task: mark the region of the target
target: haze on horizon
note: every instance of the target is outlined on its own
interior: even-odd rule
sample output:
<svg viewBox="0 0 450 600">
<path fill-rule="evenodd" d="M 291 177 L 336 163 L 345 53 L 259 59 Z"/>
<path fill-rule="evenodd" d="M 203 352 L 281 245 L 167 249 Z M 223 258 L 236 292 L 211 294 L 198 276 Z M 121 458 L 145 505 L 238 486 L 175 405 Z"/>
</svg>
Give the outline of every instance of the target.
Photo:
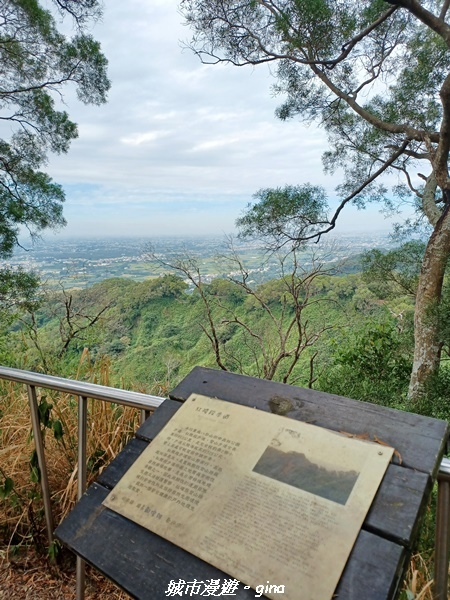
<svg viewBox="0 0 450 600">
<path fill-rule="evenodd" d="M 68 112 L 79 125 L 79 138 L 73 142 L 68 155 L 51 156 L 48 173 L 65 188 L 67 198 L 64 211 L 68 226 L 55 233 L 44 231 L 44 239 L 79 237 L 228 234 L 233 232 L 235 222 L 258 189 L 311 182 L 325 187 L 332 198 L 340 177 L 325 176 L 322 171 L 321 155 L 328 145 L 323 130 L 303 125 L 297 120 L 282 122 L 275 118 L 274 112 L 281 99 L 273 96 L 271 88 L 274 80 L 266 66 L 238 69 L 230 65 L 203 66 L 192 52 L 182 49 L 180 41 L 189 39 L 190 33 L 177 9 L 178 0 L 130 0 L 126 3 L 105 3 L 104 17 L 91 32 L 99 40 L 109 61 L 109 72 L 112 83 L 108 104 L 99 107 L 83 106 L 68 89 L 64 96 Z M 392 220 L 387 221 L 375 206 L 362 212 L 353 207 L 344 211 L 335 232 L 389 230 Z"/>
</svg>

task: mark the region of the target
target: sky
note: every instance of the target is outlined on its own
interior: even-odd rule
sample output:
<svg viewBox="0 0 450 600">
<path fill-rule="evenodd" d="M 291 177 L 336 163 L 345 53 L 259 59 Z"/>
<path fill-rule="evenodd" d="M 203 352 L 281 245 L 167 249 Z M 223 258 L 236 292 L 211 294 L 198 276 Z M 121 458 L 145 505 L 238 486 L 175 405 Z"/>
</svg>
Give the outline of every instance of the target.
<svg viewBox="0 0 450 600">
<path fill-rule="evenodd" d="M 224 234 L 233 233 L 234 224 L 258 189 L 310 182 L 325 187 L 331 196 L 340 177 L 325 176 L 322 171 L 321 155 L 328 145 L 324 131 L 295 120 L 280 122 L 274 113 L 282 98 L 274 97 L 271 87 L 275 81 L 267 66 L 238 68 L 231 65 L 203 65 L 191 51 L 182 48 L 181 42 L 190 38 L 190 30 L 184 25 L 175 0 L 127 0 L 127 2 L 106 2 L 103 17 L 91 30 L 109 61 L 109 74 L 112 84 L 107 105 L 86 106 L 78 102 L 70 89 L 63 92 L 68 112 L 79 128 L 79 138 L 73 142 L 68 154 L 50 157 L 47 171 L 55 181 L 63 185 L 66 195 L 65 216 L 69 225 L 55 235 L 62 236 L 99 236 Z M 389 223 L 376 210 L 362 211 L 352 208 L 343 215 L 338 231 L 389 229 Z"/>
</svg>

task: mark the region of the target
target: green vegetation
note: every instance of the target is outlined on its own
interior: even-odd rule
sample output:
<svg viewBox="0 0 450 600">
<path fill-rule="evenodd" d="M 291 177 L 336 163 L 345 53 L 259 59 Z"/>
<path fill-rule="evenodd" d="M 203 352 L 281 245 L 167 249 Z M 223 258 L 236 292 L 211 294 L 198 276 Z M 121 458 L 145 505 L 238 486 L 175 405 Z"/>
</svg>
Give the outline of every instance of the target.
<svg viewBox="0 0 450 600">
<path fill-rule="evenodd" d="M 413 349 L 413 298 L 405 294 L 388 296 L 363 274 L 331 275 L 311 268 L 306 273 L 291 270 L 285 277 L 258 285 L 253 289 L 237 279 L 217 279 L 190 289 L 180 276 L 168 274 L 142 282 L 125 279 L 109 279 L 84 290 L 48 291 L 41 296 L 39 304 L 31 304 L 13 324 L 6 326 L 0 340 L 0 363 L 74 378 L 81 358 L 87 352 L 91 362 L 109 360 L 110 376 L 115 385 L 150 390 L 157 383 L 165 389 L 172 387 L 196 365 L 224 368 L 250 375 L 264 377 L 398 407 L 405 406 L 408 378 Z M 297 355 L 293 351 L 300 336 L 302 345 Z M 282 352 L 283 360 L 276 362 Z"/>
<path fill-rule="evenodd" d="M 414 263 L 411 246 L 394 251 L 367 253 L 363 259 L 364 273 L 334 274 L 311 262 L 303 269 L 293 255 L 282 264 L 284 277 L 247 286 L 245 267 L 241 260 L 231 279 L 217 278 L 210 283 L 201 281 L 201 271 L 194 259 L 178 260 L 177 269 L 191 285 L 178 275 L 167 274 L 140 282 L 124 278 L 107 279 L 86 289 L 43 290 L 12 313 L 0 336 L 0 364 L 164 395 L 196 365 L 219 367 L 235 371 L 322 390 L 401 409 L 411 409 L 407 393 L 413 346 L 414 285 L 421 256 L 420 246 Z M 0 414 L 0 446 L 11 451 L 4 454 L 0 471 L 0 510 L 6 515 L 0 532 L 9 557 L 32 539 L 38 549 L 45 547 L 39 492 L 39 473 L 30 437 L 25 395 L 13 384 L 0 383 L 3 401 Z M 52 475 L 52 487 L 57 519 L 67 512 L 75 501 L 76 443 L 76 410 L 73 399 L 50 393 L 39 398 L 39 413 Z M 119 451 L 137 425 L 137 413 L 119 406 L 92 403 L 89 409 L 90 435 L 88 451 L 88 472 L 91 479 Z M 444 361 L 438 377 L 430 382 L 427 395 L 413 408 L 427 414 L 447 419 L 450 413 L 449 385 L 450 373 Z M 439 308 L 442 340 L 449 340 L 445 303 Z M 426 529 L 421 548 L 423 557 L 431 555 L 432 537 Z M 302 339 L 301 352 L 285 356 L 295 340 Z M 411 577 L 410 589 L 419 588 L 417 573 Z M 274 364 L 281 351 L 283 358 L 271 372 L 265 368 Z M 322 473 L 316 472 L 313 481 L 319 485 Z"/>
<path fill-rule="evenodd" d="M 448 313 L 450 298 L 445 284 L 442 304 L 436 309 L 442 355 L 440 372 L 428 381 L 425 395 L 413 405 L 407 394 L 414 343 L 414 302 L 423 244 L 410 242 L 399 248 L 385 252 L 374 250 L 366 253 L 362 260 L 364 272 L 334 275 L 330 268 L 290 252 L 278 259 L 284 277 L 255 284 L 243 262 L 235 253 L 226 266 L 223 258 L 219 270 L 233 272 L 233 277 L 202 281 L 201 267 L 195 259 L 172 259 L 172 268 L 184 277 L 169 273 L 140 282 L 124 278 L 107 279 L 86 289 L 51 289 L 32 296 L 4 320 L 0 340 L 0 364 L 71 377 L 76 377 L 81 357 L 92 366 L 108 360 L 110 381 L 117 386 L 150 391 L 156 388 L 168 391 L 197 364 L 290 383 L 447 419 L 450 413 L 448 385 L 450 379 Z"/>
<path fill-rule="evenodd" d="M 64 105 L 63 90 L 69 85 L 74 86 L 79 100 L 85 103 L 101 104 L 105 102 L 109 84 L 106 74 L 107 61 L 100 50 L 100 45 L 85 30 L 87 23 L 98 18 L 101 12 L 100 3 L 95 0 L 87 0 L 62 2 L 53 0 L 55 14 L 45 8 L 36 0 L 1 2 L 0 12 L 1 22 L 0 55 L 2 67 L 0 78 L 0 119 L 8 125 L 1 131 L 10 138 L 0 140 L 0 259 L 9 258 L 19 244 L 18 235 L 26 228 L 33 239 L 43 229 L 63 226 L 62 206 L 65 198 L 64 189 L 40 169 L 46 165 L 49 153 L 66 153 L 72 140 L 78 136 L 77 127 L 65 110 L 58 110 L 58 103 Z M 35 286 L 35 277 L 12 273 L 7 269 L 0 269 L 0 309 L 4 301 L 5 289 L 8 300 L 23 295 L 27 296 Z M 74 27 L 75 34 L 70 38 L 58 30 L 62 17 L 68 17 Z"/>
<path fill-rule="evenodd" d="M 295 118 L 321 126 L 327 132 L 329 147 L 322 157 L 325 172 L 342 175 L 335 190 L 340 202 L 333 208 L 322 188 L 304 182 L 300 185 L 261 190 L 254 195 L 255 201 L 238 221 L 244 235 L 268 238 L 272 249 L 318 239 L 334 229 L 342 213 L 352 204 L 362 208 L 373 201 L 392 214 L 407 200 L 415 210 L 415 216 L 399 230 L 424 229 L 428 235 L 417 280 L 414 327 L 414 353 L 408 394 L 412 401 L 420 404 L 441 365 L 440 330 L 438 308 L 441 303 L 446 268 L 450 255 L 450 184 L 449 169 L 450 147 L 450 26 L 448 22 L 449 2 L 392 0 L 313 0 L 264 0 L 248 2 L 213 0 L 181 0 L 180 7 L 193 34 L 189 46 L 205 64 L 227 63 L 237 66 L 271 65 L 275 92 L 283 98 L 276 115 L 283 120 Z M 387 188 L 396 176 L 392 190 Z"/>
</svg>

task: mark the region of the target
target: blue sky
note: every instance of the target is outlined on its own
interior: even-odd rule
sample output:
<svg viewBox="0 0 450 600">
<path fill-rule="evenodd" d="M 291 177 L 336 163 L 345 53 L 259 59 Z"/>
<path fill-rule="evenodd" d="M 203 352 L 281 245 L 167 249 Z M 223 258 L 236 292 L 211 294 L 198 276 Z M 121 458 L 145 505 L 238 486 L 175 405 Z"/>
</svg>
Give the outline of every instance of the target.
<svg viewBox="0 0 450 600">
<path fill-rule="evenodd" d="M 105 3 L 104 19 L 93 28 L 92 33 L 100 42 L 110 64 L 109 71 L 112 84 L 108 104 L 100 107 L 85 106 L 77 102 L 71 90 L 64 92 L 68 113 L 78 123 L 80 136 L 72 145 L 68 155 L 51 157 L 47 171 L 66 191 L 65 215 L 69 225 L 55 235 L 64 236 L 133 235 L 231 233 L 236 219 L 258 189 L 310 182 L 326 187 L 331 196 L 339 179 L 322 174 L 321 155 L 327 146 L 326 137 L 320 129 L 308 127 L 297 121 L 281 122 L 275 118 L 274 111 L 281 99 L 272 96 L 271 86 L 274 81 L 267 67 L 239 68 L 223 65 L 205 66 L 190 52 L 181 48 L 180 41 L 189 39 L 189 31 L 183 24 L 175 0 L 128 0 L 124 2 Z M 352 209 L 343 215 L 340 230 L 389 228 L 388 222 L 373 208 L 366 213 Z"/>
</svg>

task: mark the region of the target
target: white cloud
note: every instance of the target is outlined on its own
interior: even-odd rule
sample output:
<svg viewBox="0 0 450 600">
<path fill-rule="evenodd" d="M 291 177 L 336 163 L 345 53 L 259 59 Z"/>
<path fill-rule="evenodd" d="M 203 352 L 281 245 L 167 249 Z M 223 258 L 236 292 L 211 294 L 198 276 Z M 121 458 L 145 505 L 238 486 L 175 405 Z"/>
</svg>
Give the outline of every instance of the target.
<svg viewBox="0 0 450 600">
<path fill-rule="evenodd" d="M 157 131 L 148 131 L 150 132 L 132 134 L 131 136 L 127 137 L 121 138 L 121 142 L 126 145 L 137 146 L 150 142 L 154 142 L 159 139 L 169 134 L 169 132 Z"/>
<path fill-rule="evenodd" d="M 193 152 L 201 152 L 211 150 L 211 149 L 222 148 L 242 141 L 242 136 L 229 136 L 231 137 L 217 139 L 207 140 L 203 142 L 192 147 L 190 151 Z"/>
<path fill-rule="evenodd" d="M 272 97 L 270 88 L 274 81 L 267 67 L 240 69 L 227 65 L 205 66 L 191 52 L 181 49 L 179 39 L 189 38 L 189 30 L 182 25 L 176 0 L 130 0 L 105 3 L 104 19 L 93 31 L 109 60 L 112 85 L 107 105 L 99 107 L 85 106 L 77 102 L 69 90 L 65 96 L 70 116 L 79 124 L 80 137 L 74 141 L 68 155 L 51 157 L 49 173 L 67 188 L 67 220 L 80 224 L 85 218 L 87 227 L 99 228 L 107 217 L 111 227 L 113 218 L 117 220 L 119 229 L 128 228 L 130 233 L 138 227 L 161 233 L 165 219 L 171 230 L 193 227 L 192 214 L 202 221 L 201 227 L 221 230 L 224 223 L 232 224 L 254 192 L 260 188 L 302 183 L 308 181 L 326 186 L 331 193 L 338 181 L 322 174 L 321 154 L 327 147 L 324 131 L 305 126 L 297 121 L 279 122 L 273 114 L 278 100 Z M 129 207 L 134 207 L 140 217 L 135 219 Z M 188 220 L 186 212 L 191 204 L 192 211 Z"/>
</svg>

